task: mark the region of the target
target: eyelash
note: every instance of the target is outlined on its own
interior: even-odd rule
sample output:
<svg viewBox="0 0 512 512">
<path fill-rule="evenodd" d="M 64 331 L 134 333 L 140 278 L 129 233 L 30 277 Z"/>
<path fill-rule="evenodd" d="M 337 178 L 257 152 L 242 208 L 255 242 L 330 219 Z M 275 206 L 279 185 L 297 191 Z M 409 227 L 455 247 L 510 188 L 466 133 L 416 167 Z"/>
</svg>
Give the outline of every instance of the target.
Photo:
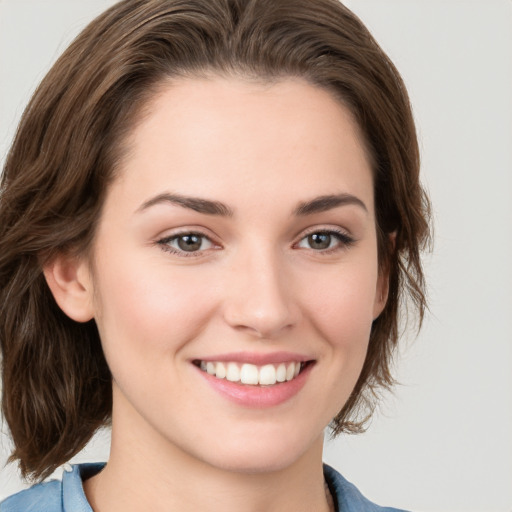
<svg viewBox="0 0 512 512">
<path fill-rule="evenodd" d="M 198 257 L 202 256 L 207 249 L 200 250 L 196 251 L 187 251 L 173 248 L 169 245 L 174 241 L 178 241 L 180 238 L 189 237 L 197 237 L 204 241 L 207 240 L 213 246 L 217 245 L 211 240 L 211 238 L 200 232 L 187 231 L 179 233 L 157 240 L 157 244 L 160 246 L 163 251 L 178 255 L 181 257 Z"/>
<path fill-rule="evenodd" d="M 345 232 L 341 230 L 330 228 L 332 229 L 315 229 L 311 231 L 304 234 L 296 245 L 300 243 L 304 240 L 313 235 L 327 235 L 336 239 L 338 243 L 334 247 L 330 247 L 322 250 L 316 250 L 311 247 L 311 250 L 320 255 L 328 255 L 341 250 L 346 249 L 353 245 L 356 240 L 350 236 Z"/>
<path fill-rule="evenodd" d="M 194 251 L 187 251 L 174 248 L 170 246 L 171 243 L 185 237 L 197 237 L 204 241 L 205 239 L 214 247 L 217 245 L 208 236 L 200 232 L 188 231 L 165 237 L 156 241 L 163 251 L 183 257 L 202 257 L 206 251 L 211 248 Z M 346 233 L 340 230 L 332 229 L 316 229 L 304 234 L 298 242 L 293 245 L 295 247 L 312 235 L 327 235 L 335 238 L 338 243 L 333 247 L 329 247 L 322 250 L 309 249 L 314 252 L 321 255 L 327 255 L 347 248 L 355 243 L 355 239 L 350 236 Z"/>
</svg>

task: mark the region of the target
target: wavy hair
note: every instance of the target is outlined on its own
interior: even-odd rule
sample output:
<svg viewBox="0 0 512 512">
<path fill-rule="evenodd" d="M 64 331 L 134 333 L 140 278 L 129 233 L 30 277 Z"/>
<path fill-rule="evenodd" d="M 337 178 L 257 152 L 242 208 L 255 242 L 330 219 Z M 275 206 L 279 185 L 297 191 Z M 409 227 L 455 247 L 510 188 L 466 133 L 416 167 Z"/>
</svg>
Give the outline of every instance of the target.
<svg viewBox="0 0 512 512">
<path fill-rule="evenodd" d="M 83 448 L 97 429 L 109 422 L 112 405 L 111 378 L 94 321 L 77 324 L 58 308 L 43 277 L 42 266 L 62 251 L 85 252 L 91 245 L 108 185 L 114 180 L 126 138 L 146 103 L 167 78 L 202 76 L 206 73 L 243 76 L 272 81 L 297 76 L 329 91 L 349 108 L 359 125 L 372 160 L 379 256 L 379 265 L 390 273 L 389 298 L 384 311 L 373 324 L 364 368 L 348 401 L 332 422 L 333 433 L 363 431 L 364 421 L 370 417 L 379 391 L 394 384 L 389 365 L 399 337 L 399 326 L 406 302 L 413 306 L 421 323 L 426 303 L 424 278 L 419 253 L 429 241 L 429 202 L 419 182 L 419 152 L 414 122 L 406 89 L 400 75 L 361 21 L 337 0 L 122 0 L 89 24 L 51 68 L 27 106 L 5 163 L 0 188 L 0 339 L 3 385 L 2 408 L 15 446 L 10 460 L 18 460 L 23 476 L 41 480 Z"/>
</svg>

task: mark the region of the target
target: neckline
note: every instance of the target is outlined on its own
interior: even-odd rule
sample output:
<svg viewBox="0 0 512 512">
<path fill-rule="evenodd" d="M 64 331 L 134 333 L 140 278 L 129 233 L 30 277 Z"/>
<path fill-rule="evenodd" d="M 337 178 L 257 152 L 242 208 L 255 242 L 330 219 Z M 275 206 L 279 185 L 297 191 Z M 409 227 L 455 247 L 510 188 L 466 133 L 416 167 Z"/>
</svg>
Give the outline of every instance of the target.
<svg viewBox="0 0 512 512">
<path fill-rule="evenodd" d="M 93 512 L 84 491 L 83 482 L 101 472 L 106 465 L 106 462 L 98 463 L 84 463 L 73 465 L 70 471 L 64 471 L 63 478 L 63 503 L 65 512 L 72 512 L 77 505 L 76 500 L 78 496 L 83 512 Z M 327 470 L 328 466 L 324 464 L 324 483 L 326 495 L 330 508 L 330 512 L 338 512 L 339 508 L 336 492 L 329 474 Z"/>
</svg>

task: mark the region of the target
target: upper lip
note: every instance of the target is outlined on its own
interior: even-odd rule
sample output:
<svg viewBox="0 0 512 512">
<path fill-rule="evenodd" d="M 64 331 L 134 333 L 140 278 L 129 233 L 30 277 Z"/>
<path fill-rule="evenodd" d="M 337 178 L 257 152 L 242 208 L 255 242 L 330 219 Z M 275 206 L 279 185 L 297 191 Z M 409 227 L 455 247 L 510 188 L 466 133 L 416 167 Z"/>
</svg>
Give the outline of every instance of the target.
<svg viewBox="0 0 512 512">
<path fill-rule="evenodd" d="M 267 364 L 275 364 L 293 362 L 304 362 L 311 361 L 313 358 L 300 354 L 282 351 L 269 353 L 262 353 L 241 351 L 243 352 L 224 353 L 212 356 L 197 358 L 193 359 L 196 361 L 213 362 L 233 362 L 253 364 L 259 366 Z"/>
</svg>

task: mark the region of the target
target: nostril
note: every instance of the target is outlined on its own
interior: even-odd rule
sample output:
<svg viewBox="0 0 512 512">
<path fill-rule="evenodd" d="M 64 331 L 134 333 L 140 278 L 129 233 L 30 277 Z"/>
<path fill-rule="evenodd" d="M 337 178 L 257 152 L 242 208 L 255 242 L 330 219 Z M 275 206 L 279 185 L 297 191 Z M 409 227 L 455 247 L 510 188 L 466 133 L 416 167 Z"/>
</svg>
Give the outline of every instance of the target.
<svg viewBox="0 0 512 512">
<path fill-rule="evenodd" d="M 290 287 L 284 285 L 284 273 L 280 271 L 278 262 L 272 260 L 276 255 L 262 254 L 260 247 L 248 252 L 243 264 L 237 266 L 237 272 L 223 298 L 223 313 L 226 321 L 231 327 L 240 331 L 244 331 L 258 338 L 273 338 L 283 331 L 297 323 L 299 316 L 299 311 L 295 304 L 296 297 L 290 293 Z"/>
<path fill-rule="evenodd" d="M 261 308 L 251 307 L 250 304 L 235 304 L 225 310 L 224 317 L 227 323 L 234 329 L 241 332 L 245 332 L 250 335 L 260 339 L 266 338 L 271 339 L 294 327 L 298 321 L 298 314 L 293 312 L 288 308 L 265 310 Z"/>
</svg>

